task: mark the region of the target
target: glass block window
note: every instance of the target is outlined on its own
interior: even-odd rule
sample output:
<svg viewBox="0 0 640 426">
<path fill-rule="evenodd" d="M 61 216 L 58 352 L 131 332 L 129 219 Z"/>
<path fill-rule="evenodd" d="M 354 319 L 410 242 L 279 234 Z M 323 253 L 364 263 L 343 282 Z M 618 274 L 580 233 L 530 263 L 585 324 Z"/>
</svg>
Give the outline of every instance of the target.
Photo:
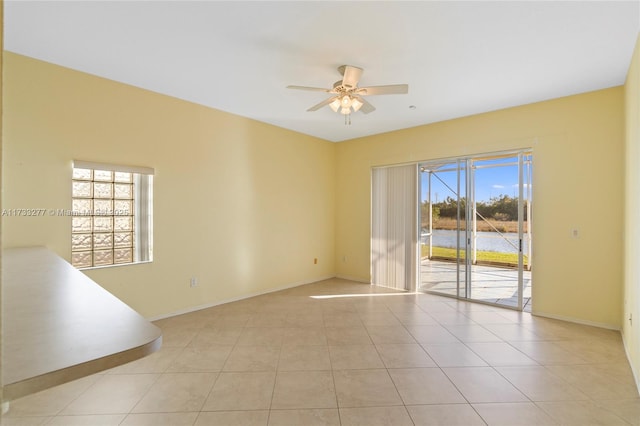
<svg viewBox="0 0 640 426">
<path fill-rule="evenodd" d="M 153 169 L 107 165 L 103 164 L 74 161 L 72 177 L 72 203 L 71 264 L 79 268 L 98 267 L 152 261 L 152 195 Z"/>
</svg>

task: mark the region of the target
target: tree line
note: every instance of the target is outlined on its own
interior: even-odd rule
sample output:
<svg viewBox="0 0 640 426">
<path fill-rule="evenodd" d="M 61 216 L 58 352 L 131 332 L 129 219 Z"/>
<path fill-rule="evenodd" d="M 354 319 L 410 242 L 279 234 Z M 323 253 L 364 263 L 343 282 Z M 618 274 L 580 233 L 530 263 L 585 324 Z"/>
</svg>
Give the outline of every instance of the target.
<svg viewBox="0 0 640 426">
<path fill-rule="evenodd" d="M 478 214 L 487 219 L 493 219 L 499 221 L 518 221 L 518 198 L 505 195 L 501 195 L 496 197 L 491 197 L 489 201 L 480 201 L 476 202 L 476 210 Z M 458 204 L 460 207 L 460 215 L 461 219 L 465 218 L 466 207 L 467 201 L 466 197 L 461 197 L 459 201 L 448 196 L 446 199 L 440 202 L 432 204 L 433 208 L 432 212 L 434 221 L 441 217 L 446 218 L 456 218 L 458 213 Z M 424 201 L 421 207 L 423 219 L 428 216 L 430 205 L 428 201 Z M 524 202 L 524 220 L 527 220 L 526 199 Z"/>
</svg>

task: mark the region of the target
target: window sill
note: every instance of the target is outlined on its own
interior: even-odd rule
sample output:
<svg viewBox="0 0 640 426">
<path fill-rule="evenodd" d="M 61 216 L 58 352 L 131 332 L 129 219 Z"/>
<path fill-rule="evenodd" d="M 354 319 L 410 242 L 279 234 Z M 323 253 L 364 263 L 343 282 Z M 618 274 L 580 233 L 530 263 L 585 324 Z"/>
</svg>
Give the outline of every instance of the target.
<svg viewBox="0 0 640 426">
<path fill-rule="evenodd" d="M 126 263 L 108 265 L 104 265 L 88 267 L 76 268 L 81 271 L 88 271 L 92 270 L 105 269 L 121 267 L 126 266 L 132 266 L 144 264 L 148 264 L 153 263 L 153 260 L 143 261 L 138 262 Z"/>
</svg>

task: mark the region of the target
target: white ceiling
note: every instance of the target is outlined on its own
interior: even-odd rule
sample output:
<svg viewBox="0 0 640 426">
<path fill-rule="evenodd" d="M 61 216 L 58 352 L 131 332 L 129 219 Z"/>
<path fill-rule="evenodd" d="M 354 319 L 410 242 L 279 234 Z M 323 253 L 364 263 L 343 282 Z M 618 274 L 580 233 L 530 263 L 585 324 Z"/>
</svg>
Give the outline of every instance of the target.
<svg viewBox="0 0 640 426">
<path fill-rule="evenodd" d="M 111 1 L 34 2 L 5 0 L 5 49 L 28 56 L 333 141 L 339 141 L 623 84 L 640 28 L 640 1 L 591 1 L 463 2 L 442 1 L 422 2 L 261 2 Z M 351 126 L 344 125 L 343 117 L 326 107 L 314 113 L 305 110 L 325 98 L 325 93 L 288 90 L 287 84 L 327 87 L 340 78 L 336 68 L 344 63 L 365 68 L 359 86 L 409 83 L 409 94 L 367 97 L 377 110 L 369 114 L 353 113 Z"/>
</svg>

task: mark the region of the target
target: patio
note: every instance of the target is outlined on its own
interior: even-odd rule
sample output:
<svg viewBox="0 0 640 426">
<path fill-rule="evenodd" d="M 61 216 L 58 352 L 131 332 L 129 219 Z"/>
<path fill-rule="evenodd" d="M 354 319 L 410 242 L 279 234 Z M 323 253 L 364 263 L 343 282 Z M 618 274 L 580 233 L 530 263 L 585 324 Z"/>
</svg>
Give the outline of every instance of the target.
<svg viewBox="0 0 640 426">
<path fill-rule="evenodd" d="M 518 271 L 514 269 L 495 266 L 473 265 L 471 274 L 472 278 L 471 293 L 469 299 L 513 307 L 517 307 Z M 424 259 L 421 262 L 419 286 L 418 291 L 423 292 L 433 292 L 455 296 L 457 292 L 457 276 L 458 272 L 456 263 Z M 523 310 L 531 313 L 531 271 L 524 271 L 523 282 Z M 461 292 L 464 292 L 464 264 L 460 266 L 461 281 Z"/>
</svg>

